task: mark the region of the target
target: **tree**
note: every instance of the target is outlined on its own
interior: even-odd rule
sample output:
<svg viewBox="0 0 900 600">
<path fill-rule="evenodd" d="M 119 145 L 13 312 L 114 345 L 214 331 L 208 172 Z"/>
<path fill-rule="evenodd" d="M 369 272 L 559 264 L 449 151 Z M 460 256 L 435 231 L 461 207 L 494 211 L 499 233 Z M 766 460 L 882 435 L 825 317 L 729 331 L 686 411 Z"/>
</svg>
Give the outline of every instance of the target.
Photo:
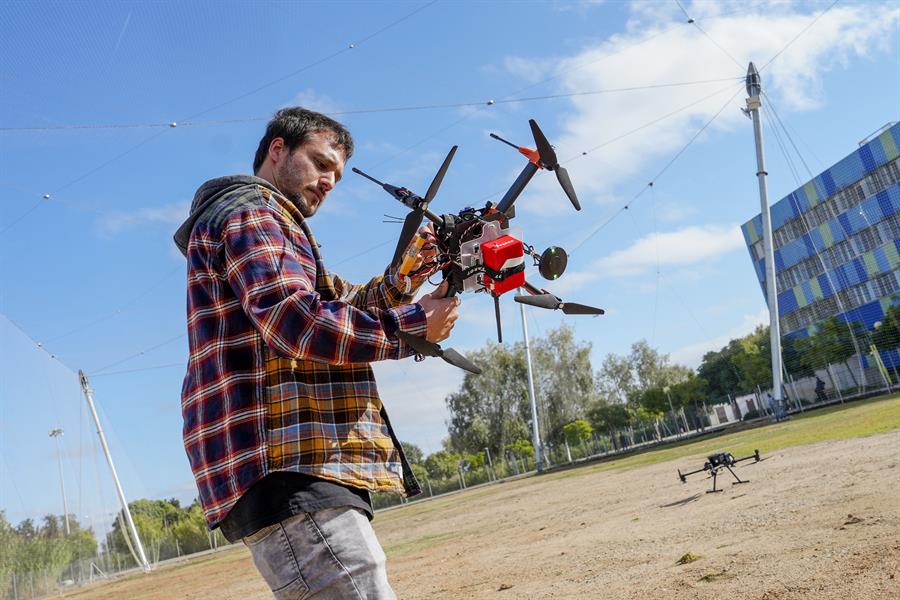
<svg viewBox="0 0 900 600">
<path fill-rule="evenodd" d="M 768 327 L 760 325 L 750 334 L 740 339 L 739 342 L 741 351 L 733 354 L 731 360 L 740 374 L 739 383 L 741 389 L 748 390 L 754 389 L 758 386 L 767 388 L 772 386 L 771 340 Z"/>
<path fill-rule="evenodd" d="M 544 409 L 540 422 L 545 433 L 544 437 L 551 443 L 562 443 L 565 437 L 564 428 L 567 424 L 583 416 L 588 408 L 593 402 L 593 372 L 590 360 L 591 344 L 583 342 L 579 343 L 575 339 L 573 330 L 568 325 L 563 325 L 549 332 L 546 337 L 537 339 L 534 345 L 533 359 L 535 375 L 535 391 L 538 402 Z"/>
<path fill-rule="evenodd" d="M 451 416 L 448 425 L 450 437 L 449 448 L 458 453 L 478 453 L 487 448 L 497 455 L 513 440 L 530 437 L 532 415 L 526 389 L 527 375 L 523 343 L 506 346 L 490 343 L 486 347 L 469 354 L 469 358 L 481 367 L 483 372 L 480 376 L 466 374 L 460 389 L 445 399 Z M 583 416 L 593 397 L 593 375 L 590 359 L 591 344 L 576 342 L 572 328 L 562 326 L 533 341 L 532 357 L 536 399 L 539 409 L 542 437 L 552 442 L 562 442 L 564 425 Z"/>
<path fill-rule="evenodd" d="M 420 447 L 412 443 L 400 441 L 406 457 L 410 464 L 422 464 L 424 457 L 423 452 Z"/>
<path fill-rule="evenodd" d="M 697 374 L 707 382 L 708 392 L 712 398 L 723 398 L 740 389 L 740 373 L 732 361 L 733 356 L 742 351 L 739 340 L 732 340 L 720 350 L 705 353 Z"/>
<path fill-rule="evenodd" d="M 515 458 L 522 459 L 533 459 L 535 456 L 535 452 L 534 447 L 529 440 L 522 438 L 510 444 L 506 448 Z"/>
<path fill-rule="evenodd" d="M 178 543 L 176 553 L 187 554 L 209 549 L 208 527 L 200 503 L 196 501 L 189 506 L 184 515 L 171 529 L 172 534 Z"/>
<path fill-rule="evenodd" d="M 525 389 L 526 373 L 524 349 L 521 345 L 510 347 L 501 345 L 490 344 L 484 348 L 468 354 L 469 358 L 483 369 L 480 377 L 467 373 L 459 390 L 449 395 L 445 400 L 450 413 L 448 424 L 449 447 L 458 452 L 477 452 L 488 446 L 495 453 L 505 446 L 509 441 L 527 434 L 528 427 L 525 415 L 531 416 Z"/>
<path fill-rule="evenodd" d="M 613 404 L 603 401 L 598 401 L 595 405 L 590 408 L 588 412 L 588 421 L 595 429 L 607 431 L 612 437 L 616 430 L 623 429 L 629 426 L 631 419 L 629 412 L 626 405 L 618 403 Z"/>
<path fill-rule="evenodd" d="M 669 364 L 669 355 L 660 353 L 644 340 L 640 340 L 632 345 L 628 356 L 607 355 L 596 378 L 599 397 L 611 403 L 621 403 L 630 402 L 638 404 L 642 394 L 653 388 L 661 388 L 685 381 L 692 371 L 685 366 Z"/>
<path fill-rule="evenodd" d="M 593 427 L 586 421 L 582 419 L 578 419 L 565 425 L 563 429 L 565 438 L 569 445 L 579 445 L 591 438 L 593 431 Z"/>
<path fill-rule="evenodd" d="M 441 450 L 428 456 L 425 461 L 424 467 L 431 479 L 439 480 L 453 478 L 457 473 L 462 457 L 457 453 L 445 450 Z"/>
<path fill-rule="evenodd" d="M 6 519 L 5 512 L 0 510 L 0 590 L 4 590 L 8 589 L 8 584 L 15 569 L 16 556 L 18 552 L 19 538 L 16 531 Z"/>
</svg>

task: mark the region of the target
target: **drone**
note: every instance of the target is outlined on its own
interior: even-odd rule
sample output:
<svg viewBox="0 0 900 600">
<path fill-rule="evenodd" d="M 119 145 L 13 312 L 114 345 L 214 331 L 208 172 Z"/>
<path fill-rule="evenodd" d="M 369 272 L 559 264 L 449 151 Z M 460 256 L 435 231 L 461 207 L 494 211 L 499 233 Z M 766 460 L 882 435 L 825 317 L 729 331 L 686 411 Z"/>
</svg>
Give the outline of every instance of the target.
<svg viewBox="0 0 900 600">
<path fill-rule="evenodd" d="M 708 456 L 706 461 L 701 469 L 685 473 L 678 470 L 678 476 L 682 483 L 686 483 L 687 476 L 708 470 L 713 480 L 713 486 L 711 490 L 707 490 L 707 493 L 711 493 L 722 492 L 723 490 L 716 487 L 718 472 L 723 469 L 727 469 L 735 479 L 733 485 L 749 483 L 749 480 L 742 480 L 736 475 L 732 469 L 737 463 L 748 460 L 754 459 L 754 463 L 762 461 L 759 451 L 757 448 L 752 455 L 737 459 L 730 453 L 726 452 L 720 452 Z"/>
<path fill-rule="evenodd" d="M 423 198 L 408 189 L 384 183 L 354 167 L 352 171 L 376 183 L 411 211 L 405 217 L 391 264 L 403 275 L 413 275 L 440 270 L 448 284 L 447 298 L 461 292 L 483 292 L 491 295 L 494 303 L 498 340 L 502 344 L 499 297 L 516 288 L 524 289 L 528 294 L 515 295 L 514 300 L 519 303 L 562 312 L 568 315 L 603 315 L 605 310 L 585 305 L 565 302 L 545 289 L 538 288 L 525 280 L 525 256 L 529 256 L 545 279 L 554 280 L 564 274 L 569 257 L 561 247 L 551 246 L 541 253 L 522 241 L 522 232 L 511 227 L 510 222 L 515 216 L 514 203 L 539 169 L 554 171 L 561 187 L 576 210 L 580 211 L 581 207 L 566 169 L 559 164 L 555 151 L 533 118 L 529 122 L 537 149 L 518 146 L 493 133 L 489 136 L 517 149 L 529 161 L 498 204 L 488 201 L 483 208 L 465 207 L 457 213 L 437 215 L 428 208 L 435 197 L 458 147 L 452 146 Z M 415 350 L 417 361 L 429 357 L 439 357 L 450 364 L 474 374 L 481 374 L 481 369 L 458 352 L 409 333 L 398 331 L 396 336 Z M 428 243 L 433 244 L 438 253 L 435 261 L 411 271 L 421 248 Z M 425 238 L 418 232 L 424 217 L 431 221 L 433 234 Z"/>
</svg>

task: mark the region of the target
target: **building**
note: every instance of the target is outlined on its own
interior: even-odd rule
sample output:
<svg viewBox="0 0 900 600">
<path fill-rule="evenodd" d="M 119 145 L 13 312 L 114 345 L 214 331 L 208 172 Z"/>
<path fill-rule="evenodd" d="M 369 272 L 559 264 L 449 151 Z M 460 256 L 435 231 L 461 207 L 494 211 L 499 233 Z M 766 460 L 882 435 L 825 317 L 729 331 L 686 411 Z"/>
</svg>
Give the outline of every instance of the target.
<svg viewBox="0 0 900 600">
<path fill-rule="evenodd" d="M 900 150 L 900 123 L 892 123 L 861 145 L 857 150 L 771 206 L 779 318 L 783 338 L 794 339 L 814 334 L 821 322 L 835 316 L 842 322 L 858 322 L 870 330 L 883 318 L 887 308 L 897 301 L 894 294 L 900 294 Z M 766 286 L 761 214 L 741 226 L 764 297 Z M 862 354 L 868 353 L 868 342 L 860 348 Z M 890 356 L 890 363 L 895 364 L 898 357 Z"/>
</svg>

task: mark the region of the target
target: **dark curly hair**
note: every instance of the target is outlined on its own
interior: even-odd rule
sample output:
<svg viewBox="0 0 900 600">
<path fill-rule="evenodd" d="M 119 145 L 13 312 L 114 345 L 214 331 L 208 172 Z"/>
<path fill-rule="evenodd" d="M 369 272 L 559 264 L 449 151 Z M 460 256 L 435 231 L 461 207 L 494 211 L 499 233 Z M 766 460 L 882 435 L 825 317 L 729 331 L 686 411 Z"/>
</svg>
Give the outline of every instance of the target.
<svg viewBox="0 0 900 600">
<path fill-rule="evenodd" d="M 319 131 L 328 131 L 334 134 L 336 141 L 336 146 L 344 151 L 346 161 L 350 158 L 354 149 L 352 137 L 348 130 L 340 123 L 322 114 L 300 107 L 287 107 L 279 110 L 268 123 L 265 134 L 261 140 L 254 159 L 253 168 L 254 173 L 258 172 L 267 155 L 269 146 L 275 138 L 283 138 L 289 152 L 306 142 L 310 134 Z"/>
</svg>

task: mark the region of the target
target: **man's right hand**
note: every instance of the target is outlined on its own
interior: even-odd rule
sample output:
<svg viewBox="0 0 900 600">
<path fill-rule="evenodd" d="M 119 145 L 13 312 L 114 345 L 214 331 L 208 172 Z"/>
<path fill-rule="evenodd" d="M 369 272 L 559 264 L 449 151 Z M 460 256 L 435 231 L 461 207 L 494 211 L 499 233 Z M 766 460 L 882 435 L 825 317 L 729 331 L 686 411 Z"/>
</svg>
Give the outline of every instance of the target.
<svg viewBox="0 0 900 600">
<path fill-rule="evenodd" d="M 449 285 L 448 281 L 444 280 L 435 291 L 423 296 L 418 302 L 425 312 L 426 316 L 427 331 L 425 337 L 429 342 L 438 343 L 448 338 L 458 317 L 457 307 L 461 304 L 458 295 L 450 298 L 445 298 Z"/>
</svg>

